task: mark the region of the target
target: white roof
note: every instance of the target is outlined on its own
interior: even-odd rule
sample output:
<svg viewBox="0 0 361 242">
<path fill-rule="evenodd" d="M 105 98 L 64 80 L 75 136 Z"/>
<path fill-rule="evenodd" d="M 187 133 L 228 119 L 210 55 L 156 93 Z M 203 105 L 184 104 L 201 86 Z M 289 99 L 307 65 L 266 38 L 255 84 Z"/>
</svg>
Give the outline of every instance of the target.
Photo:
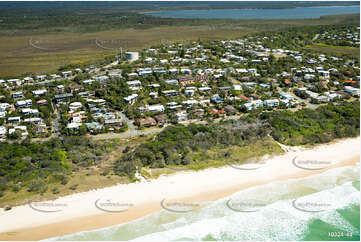
<svg viewBox="0 0 361 242">
<path fill-rule="evenodd" d="M 149 107 L 148 105 L 148 110 L 151 111 L 153 111 L 164 110 L 164 106 L 162 105 L 150 105 Z"/>
<path fill-rule="evenodd" d="M 141 82 L 139 80 L 135 80 L 133 81 L 127 81 L 126 83 L 129 85 L 137 85 L 137 84 L 141 85 Z"/>
<path fill-rule="evenodd" d="M 67 128 L 70 129 L 74 128 L 78 128 L 83 124 L 79 123 L 68 123 Z"/>
</svg>

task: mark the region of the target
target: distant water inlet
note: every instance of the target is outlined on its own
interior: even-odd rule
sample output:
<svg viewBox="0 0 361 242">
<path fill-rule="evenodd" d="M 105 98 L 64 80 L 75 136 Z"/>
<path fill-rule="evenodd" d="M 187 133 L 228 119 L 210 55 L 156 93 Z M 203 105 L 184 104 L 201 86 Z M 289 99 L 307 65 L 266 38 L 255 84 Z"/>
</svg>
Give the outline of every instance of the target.
<svg viewBox="0 0 361 242">
<path fill-rule="evenodd" d="M 319 18 L 322 16 L 330 15 L 347 14 L 353 14 L 360 13 L 360 8 L 359 4 L 354 6 L 334 6 L 312 7 L 302 7 L 282 9 L 220 9 L 198 10 L 186 10 L 166 11 L 150 12 L 144 13 L 151 15 L 159 17 L 174 18 L 189 18 L 212 19 L 222 19 L 226 18 L 231 19 L 306 19 Z"/>
</svg>

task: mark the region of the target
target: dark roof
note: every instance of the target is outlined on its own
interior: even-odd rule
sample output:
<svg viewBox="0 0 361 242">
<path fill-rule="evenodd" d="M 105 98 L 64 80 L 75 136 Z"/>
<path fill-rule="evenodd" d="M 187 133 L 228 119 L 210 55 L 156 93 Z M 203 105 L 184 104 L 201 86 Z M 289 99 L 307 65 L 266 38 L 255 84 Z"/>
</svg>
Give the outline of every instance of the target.
<svg viewBox="0 0 361 242">
<path fill-rule="evenodd" d="M 165 120 L 167 120 L 167 116 L 164 114 L 160 114 L 158 115 L 157 115 L 154 117 L 157 122 L 167 121 Z"/>
</svg>

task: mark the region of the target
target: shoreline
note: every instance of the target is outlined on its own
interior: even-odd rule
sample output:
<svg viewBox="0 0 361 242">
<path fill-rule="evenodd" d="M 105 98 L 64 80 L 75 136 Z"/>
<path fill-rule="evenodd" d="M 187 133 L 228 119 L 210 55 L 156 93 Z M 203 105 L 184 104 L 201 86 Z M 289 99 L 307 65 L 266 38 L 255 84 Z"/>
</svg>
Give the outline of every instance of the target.
<svg viewBox="0 0 361 242">
<path fill-rule="evenodd" d="M 52 201 L 69 205 L 65 209 L 58 212 L 41 212 L 33 210 L 30 206 L 26 205 L 15 207 L 8 211 L 0 211 L 0 228 L 4 228 L 0 232 L 0 240 L 36 240 L 50 238 L 79 232 L 104 228 L 132 221 L 163 209 L 160 203 L 163 199 L 181 202 L 205 202 L 214 201 L 228 196 L 243 189 L 266 184 L 272 182 L 305 177 L 321 173 L 333 168 L 354 165 L 360 161 L 360 137 L 343 139 L 326 144 L 317 145 L 312 148 L 289 147 L 285 154 L 267 159 L 264 165 L 258 169 L 241 170 L 232 167 L 210 168 L 205 170 L 178 172 L 172 175 L 164 176 L 154 180 L 115 186 L 66 196 Z M 107 198 L 121 202 L 127 202 L 135 205 L 122 212 L 105 212 L 94 207 L 94 201 Z M 303 157 L 319 161 L 330 161 L 330 165 L 322 169 L 314 170 L 301 169 L 295 166 L 292 161 L 296 157 Z M 32 217 L 31 221 L 25 220 Z"/>
</svg>

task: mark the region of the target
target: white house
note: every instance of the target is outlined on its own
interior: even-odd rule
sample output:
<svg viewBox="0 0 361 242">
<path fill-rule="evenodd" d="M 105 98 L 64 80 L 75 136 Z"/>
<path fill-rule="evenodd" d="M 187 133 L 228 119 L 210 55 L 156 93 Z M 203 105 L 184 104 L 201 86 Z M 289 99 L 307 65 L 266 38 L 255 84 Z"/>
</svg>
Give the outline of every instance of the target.
<svg viewBox="0 0 361 242">
<path fill-rule="evenodd" d="M 177 74 L 178 73 L 178 69 L 174 68 L 168 70 L 170 74 Z"/>
<path fill-rule="evenodd" d="M 62 71 L 62 76 L 66 78 L 72 76 L 72 71 L 64 71 L 63 73 Z"/>
<path fill-rule="evenodd" d="M 32 118 L 28 118 L 24 119 L 25 124 L 26 123 L 36 124 L 40 124 L 44 121 L 40 118 L 36 117 Z"/>
<path fill-rule="evenodd" d="M 283 99 L 292 100 L 295 98 L 293 95 L 286 93 L 280 93 L 280 97 Z"/>
<path fill-rule="evenodd" d="M 78 130 L 82 124 L 83 123 L 79 123 L 71 122 L 73 123 L 68 123 L 67 128 L 67 129 L 72 130 Z"/>
<path fill-rule="evenodd" d="M 23 78 L 23 80 L 24 83 L 29 83 L 34 82 L 34 79 L 31 77 L 27 77 Z"/>
<path fill-rule="evenodd" d="M 16 99 L 17 98 L 22 98 L 23 97 L 23 93 L 21 92 L 15 92 L 13 93 L 12 94 L 12 98 Z"/>
<path fill-rule="evenodd" d="M 180 111 L 175 114 L 177 121 L 186 121 L 187 119 L 188 113 L 184 110 L 182 111 Z"/>
<path fill-rule="evenodd" d="M 318 72 L 320 76 L 320 78 L 327 79 L 331 78 L 330 77 L 330 72 L 329 71 L 319 70 Z"/>
<path fill-rule="evenodd" d="M 9 117 L 8 119 L 8 123 L 19 123 L 21 120 L 20 116 L 15 116 L 17 117 Z"/>
<path fill-rule="evenodd" d="M 7 133 L 6 127 L 2 126 L 0 126 L 0 138 L 5 138 L 6 136 L 6 131 Z"/>
<path fill-rule="evenodd" d="M 35 90 L 31 92 L 36 96 L 41 96 L 46 95 L 47 91 L 48 90 L 45 89 L 41 90 Z"/>
<path fill-rule="evenodd" d="M 271 99 L 267 100 L 264 100 L 264 106 L 271 107 L 275 107 L 279 105 L 279 100 L 275 99 Z"/>
<path fill-rule="evenodd" d="M 135 91 L 140 89 L 141 87 L 141 82 L 139 80 L 135 80 L 133 81 L 128 81 L 126 82 L 128 86 L 129 86 L 131 90 Z"/>
<path fill-rule="evenodd" d="M 200 91 L 198 92 L 204 93 L 208 91 L 213 90 L 209 87 L 201 87 L 197 89 Z"/>
<path fill-rule="evenodd" d="M 83 83 L 86 84 L 90 84 L 96 81 L 92 79 L 86 79 L 88 80 L 84 80 Z"/>
<path fill-rule="evenodd" d="M 81 102 L 72 102 L 74 103 L 70 103 L 69 106 L 70 111 L 74 111 L 79 109 L 83 106 Z"/>
<path fill-rule="evenodd" d="M 132 104 L 137 100 L 138 96 L 138 94 L 133 94 L 131 95 L 126 97 L 123 99 L 127 102 L 125 103 Z"/>
<path fill-rule="evenodd" d="M 28 100 L 20 100 L 15 103 L 15 106 L 18 107 L 31 107 L 32 105 L 32 100 L 30 99 L 26 99 Z"/>
<path fill-rule="evenodd" d="M 195 94 L 195 90 L 193 89 L 186 89 L 184 92 L 185 96 L 190 97 L 191 97 Z"/>
<path fill-rule="evenodd" d="M 41 81 L 45 80 L 47 76 L 45 75 L 37 75 L 36 78 L 37 80 Z M 25 78 L 24 79 L 25 81 Z"/>
<path fill-rule="evenodd" d="M 344 89 L 344 91 L 351 94 L 351 95 L 355 95 L 359 96 L 360 94 L 360 90 L 359 88 L 355 88 L 350 86 L 345 86 Z"/>
<path fill-rule="evenodd" d="M 100 82 L 104 82 L 110 79 L 109 78 L 109 77 L 104 75 L 102 76 L 98 76 L 94 78 L 95 80 Z"/>
<path fill-rule="evenodd" d="M 242 104 L 242 107 L 246 109 L 247 111 L 252 110 L 256 108 L 262 107 L 263 105 L 263 104 L 262 100 L 252 100 L 254 101 L 250 101 L 246 103 Z"/>
<path fill-rule="evenodd" d="M 38 109 L 24 108 L 22 110 L 21 108 L 21 113 L 25 115 L 38 115 L 39 113 Z"/>
<path fill-rule="evenodd" d="M 147 108 L 149 112 L 164 112 L 165 109 L 163 105 L 149 105 Z"/>
<path fill-rule="evenodd" d="M 131 62 L 133 62 L 139 60 L 139 52 L 127 52 L 125 53 L 126 57 L 126 61 Z"/>
<path fill-rule="evenodd" d="M 182 74 L 192 74 L 192 71 L 190 69 L 182 68 L 181 71 Z"/>
<path fill-rule="evenodd" d="M 197 105 L 199 102 L 196 100 L 185 100 L 187 101 L 183 101 L 182 104 L 186 105 L 188 107 L 192 107 L 190 106 Z"/>
<path fill-rule="evenodd" d="M 19 85 L 17 86 L 21 85 L 22 81 L 19 79 L 10 79 L 6 81 L 10 84 L 17 85 Z"/>
</svg>

